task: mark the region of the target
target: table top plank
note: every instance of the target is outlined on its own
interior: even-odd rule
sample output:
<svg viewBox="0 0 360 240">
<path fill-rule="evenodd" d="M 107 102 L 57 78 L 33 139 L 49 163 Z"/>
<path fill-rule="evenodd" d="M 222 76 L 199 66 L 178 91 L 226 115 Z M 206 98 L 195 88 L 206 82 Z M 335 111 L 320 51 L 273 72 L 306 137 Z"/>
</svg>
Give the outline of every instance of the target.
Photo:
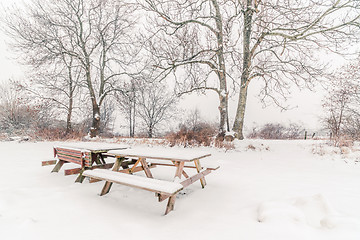
<svg viewBox="0 0 360 240">
<path fill-rule="evenodd" d="M 72 143 L 62 143 L 54 146 L 54 148 L 63 148 L 73 150 L 81 151 L 100 152 L 106 152 L 110 150 L 116 150 L 125 149 L 129 147 L 129 146 L 121 144 L 106 143 L 96 142 L 74 142 Z"/>
<path fill-rule="evenodd" d="M 144 158 L 161 160 L 180 161 L 189 162 L 206 157 L 211 156 L 211 154 L 198 151 L 185 150 L 181 149 L 182 150 L 176 149 L 164 149 L 142 148 L 135 148 L 133 149 L 113 150 L 109 150 L 107 154 L 116 156 L 117 157 L 125 157 Z"/>
</svg>

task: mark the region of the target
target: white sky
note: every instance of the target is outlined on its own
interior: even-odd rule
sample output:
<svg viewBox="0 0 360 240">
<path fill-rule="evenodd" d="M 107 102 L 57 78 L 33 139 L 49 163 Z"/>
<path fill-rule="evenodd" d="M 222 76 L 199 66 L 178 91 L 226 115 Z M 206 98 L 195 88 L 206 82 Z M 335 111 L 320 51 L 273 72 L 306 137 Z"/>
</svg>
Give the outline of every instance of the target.
<svg viewBox="0 0 360 240">
<path fill-rule="evenodd" d="M 307 128 L 313 129 L 320 128 L 319 117 L 321 114 L 321 100 L 324 93 L 320 91 L 314 92 L 307 90 L 300 91 L 295 88 L 288 103 L 292 108 L 291 110 L 283 111 L 276 107 L 270 106 L 265 109 L 257 96 L 258 92 L 257 86 L 250 85 L 247 108 L 245 118 L 245 127 L 248 131 L 254 126 L 272 122 L 289 123 L 291 122 L 300 124 Z M 218 121 L 218 99 L 215 93 L 210 93 L 205 96 L 199 96 L 196 94 L 186 96 L 181 102 L 181 107 L 190 110 L 197 108 L 201 111 L 202 117 L 210 121 Z M 0 31 L 0 65 L 1 67 L 0 82 L 4 82 L 10 78 L 15 79 L 23 79 L 25 75 L 24 72 L 25 67 L 16 63 L 12 56 L 11 50 L 5 43 L 5 36 Z M 231 126 L 236 110 L 237 98 L 235 97 L 230 102 L 230 114 Z M 338 66 L 345 61 L 340 57 L 331 57 L 332 66 Z M 21 2 L 21 0 L 0 0 L 0 7 L 9 5 L 15 2 Z"/>
</svg>

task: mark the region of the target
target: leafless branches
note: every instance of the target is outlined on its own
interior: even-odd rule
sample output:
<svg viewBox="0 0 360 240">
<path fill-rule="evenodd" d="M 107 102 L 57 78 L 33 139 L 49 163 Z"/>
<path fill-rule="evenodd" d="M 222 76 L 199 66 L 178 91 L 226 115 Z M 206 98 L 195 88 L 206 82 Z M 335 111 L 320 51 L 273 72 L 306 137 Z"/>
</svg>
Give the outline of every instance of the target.
<svg viewBox="0 0 360 240">
<path fill-rule="evenodd" d="M 95 137 L 100 128 L 100 107 L 108 95 L 114 91 L 121 91 L 121 81 L 126 81 L 127 77 L 131 72 L 129 66 L 136 61 L 136 53 L 131 33 L 136 21 L 132 14 L 136 6 L 125 1 L 118 3 L 106 0 L 93 0 L 89 1 L 79 0 L 42 1 L 34 0 L 26 7 L 27 11 L 21 10 L 7 18 L 8 33 L 15 41 L 12 46 L 23 56 L 23 62 L 37 68 L 57 64 L 63 65 L 55 71 L 56 75 L 64 68 L 69 67 L 69 58 L 74 68 L 69 72 L 76 71 L 75 76 L 80 76 L 79 81 L 80 86 L 86 87 L 93 110 L 93 119 L 91 135 Z M 69 90 L 66 94 L 70 94 L 73 90 Z"/>
</svg>

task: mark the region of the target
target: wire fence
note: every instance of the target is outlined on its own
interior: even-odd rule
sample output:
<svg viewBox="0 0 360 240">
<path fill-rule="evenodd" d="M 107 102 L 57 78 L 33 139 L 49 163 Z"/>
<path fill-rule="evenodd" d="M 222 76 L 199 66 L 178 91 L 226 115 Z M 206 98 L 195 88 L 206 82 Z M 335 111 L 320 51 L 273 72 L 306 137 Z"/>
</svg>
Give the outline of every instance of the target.
<svg viewBox="0 0 360 240">
<path fill-rule="evenodd" d="M 311 129 L 304 129 L 303 131 L 302 129 L 300 136 L 302 136 L 302 139 L 331 139 L 331 131 L 327 130 Z"/>
</svg>

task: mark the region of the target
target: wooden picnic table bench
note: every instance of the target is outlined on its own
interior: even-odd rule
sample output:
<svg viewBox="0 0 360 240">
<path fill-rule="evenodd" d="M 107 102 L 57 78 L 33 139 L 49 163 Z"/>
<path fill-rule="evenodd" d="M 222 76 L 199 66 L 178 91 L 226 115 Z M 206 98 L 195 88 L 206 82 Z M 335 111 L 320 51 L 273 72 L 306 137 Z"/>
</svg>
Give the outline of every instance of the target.
<svg viewBox="0 0 360 240">
<path fill-rule="evenodd" d="M 94 179 L 106 181 L 100 195 L 105 195 L 111 190 L 112 183 L 116 183 L 149 191 L 155 192 L 160 202 L 168 199 L 165 215 L 174 209 L 175 202 L 177 193 L 184 188 L 192 184 L 199 179 L 203 188 L 206 186 L 205 176 L 219 168 L 218 166 L 214 167 L 201 167 L 200 160 L 211 155 L 206 153 L 192 152 L 175 150 L 171 149 L 155 151 L 152 149 L 126 149 L 122 150 L 111 150 L 106 153 L 113 156 L 117 159 L 116 160 L 112 170 L 106 169 L 98 169 L 86 171 L 82 175 Z M 173 181 L 170 181 L 155 179 L 150 169 L 156 166 L 169 166 L 175 168 L 175 173 Z M 127 158 L 133 158 L 138 159 L 130 169 L 120 169 L 122 162 Z M 146 177 L 135 175 L 129 175 L 138 171 L 139 168 L 144 171 Z M 197 173 L 191 176 L 184 169 L 195 169 Z M 141 163 L 141 167 L 137 166 Z M 180 179 L 184 176 L 184 180 Z"/>
<path fill-rule="evenodd" d="M 109 150 L 119 149 L 123 149 L 127 148 L 127 146 L 116 144 L 99 143 L 91 142 L 82 142 L 80 143 L 73 143 L 63 144 L 57 145 L 53 147 L 55 160 L 47 161 L 43 161 L 42 164 L 44 166 L 52 164 L 56 164 L 51 172 L 59 172 L 59 171 L 65 163 L 73 163 L 81 166 L 79 168 L 67 169 L 65 171 L 65 175 L 79 174 L 75 182 L 82 182 L 84 178 L 82 175 L 83 172 L 88 169 L 103 168 L 107 169 L 112 167 L 114 163 L 106 163 L 105 158 L 109 156 L 105 155 Z"/>
</svg>

